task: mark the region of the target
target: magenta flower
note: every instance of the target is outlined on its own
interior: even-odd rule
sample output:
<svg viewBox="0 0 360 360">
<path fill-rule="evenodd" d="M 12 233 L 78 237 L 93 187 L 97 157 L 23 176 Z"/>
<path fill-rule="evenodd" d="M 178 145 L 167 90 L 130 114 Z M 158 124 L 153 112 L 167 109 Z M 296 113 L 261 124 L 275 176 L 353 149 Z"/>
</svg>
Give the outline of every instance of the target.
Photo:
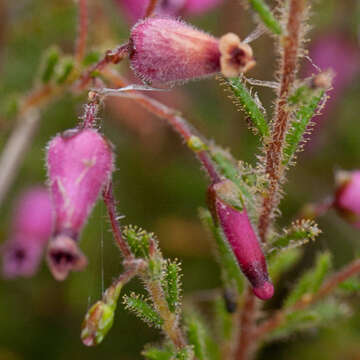
<svg viewBox="0 0 360 360">
<path fill-rule="evenodd" d="M 136 22 L 140 18 L 144 17 L 149 0 L 116 0 L 116 2 L 120 7 L 132 23 Z"/>
<path fill-rule="evenodd" d="M 39 266 L 44 248 L 51 235 L 52 227 L 52 211 L 50 195 L 46 188 L 38 187 L 34 187 L 25 192 L 20 198 L 14 212 L 12 228 L 12 235 L 3 248 L 3 273 L 4 277 L 11 278 L 18 276 L 30 277 L 35 274 Z"/>
<path fill-rule="evenodd" d="M 141 21 L 132 28 L 130 39 L 130 59 L 132 68 L 138 76 L 145 81 L 157 84 L 179 82 L 214 75 L 221 71 L 225 77 L 234 77 L 252 68 L 255 63 L 250 45 L 241 43 L 237 35 L 229 33 L 218 39 L 183 22 L 175 19 L 154 17 Z"/>
<path fill-rule="evenodd" d="M 205 12 L 210 10 L 220 4 L 223 0 L 186 0 L 184 8 L 184 12 L 190 15 L 199 15 L 205 13 Z"/>
<path fill-rule="evenodd" d="M 224 200 L 220 193 L 230 192 L 232 183 L 227 180 L 209 186 L 209 199 L 212 210 L 217 221 L 220 225 L 225 235 L 242 271 L 252 285 L 254 294 L 262 300 L 266 300 L 272 297 L 274 292 L 274 288 L 268 276 L 266 261 L 257 237 L 251 224 L 245 206 L 241 210 L 237 209 Z"/>
<path fill-rule="evenodd" d="M 334 206 L 343 217 L 345 219 L 354 226 L 360 229 L 360 170 L 356 170 L 351 172 L 343 171 L 339 171 L 336 175 L 336 182 L 337 188 L 334 202 Z"/>
<path fill-rule="evenodd" d="M 222 2 L 224 0 L 169 0 L 165 1 L 160 1 L 158 6 L 156 10 L 156 15 L 169 16 L 173 16 L 175 17 L 183 14 L 186 15 L 200 15 L 210 10 Z M 120 7 L 130 21 L 134 23 L 141 18 L 145 17 L 146 10 L 149 4 L 149 0 L 116 0 L 116 2 Z"/>
<path fill-rule="evenodd" d="M 47 158 L 48 172 L 55 216 L 55 220 L 53 236 L 50 242 L 47 256 L 50 269 L 57 280 L 64 280 L 71 270 L 77 271 L 83 269 L 87 262 L 85 257 L 78 248 L 77 243 L 81 231 L 96 201 L 103 186 L 110 178 L 113 168 L 113 154 L 110 144 L 95 129 L 76 129 L 68 131 L 61 135 L 56 136 L 49 144 Z"/>
</svg>

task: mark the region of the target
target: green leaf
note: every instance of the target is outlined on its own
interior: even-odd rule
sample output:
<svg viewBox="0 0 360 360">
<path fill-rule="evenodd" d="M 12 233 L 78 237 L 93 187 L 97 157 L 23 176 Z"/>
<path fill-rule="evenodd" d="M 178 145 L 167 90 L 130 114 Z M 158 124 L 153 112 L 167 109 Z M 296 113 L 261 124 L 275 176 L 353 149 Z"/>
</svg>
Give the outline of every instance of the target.
<svg viewBox="0 0 360 360">
<path fill-rule="evenodd" d="M 258 184 L 258 180 L 255 172 L 243 163 L 238 163 L 242 166 L 241 170 L 235 160 L 230 153 L 216 146 L 209 146 L 209 152 L 212 159 L 216 164 L 218 171 L 237 186 L 240 192 L 241 197 L 244 202 L 250 217 L 255 223 L 258 216 L 257 198 L 254 192 L 262 186 Z"/>
<path fill-rule="evenodd" d="M 132 252 L 136 257 L 147 258 L 149 257 L 150 242 L 150 238 L 154 238 L 154 234 L 147 232 L 141 228 L 137 226 L 130 225 L 125 227 L 123 231 L 123 235 L 131 249 Z"/>
<path fill-rule="evenodd" d="M 312 220 L 306 219 L 302 219 L 296 221 L 290 225 L 290 227 L 283 230 L 283 234 L 271 241 L 270 246 L 269 253 L 280 250 L 297 247 L 302 245 L 310 240 L 314 241 L 317 236 L 322 233 L 320 229 L 319 229 L 317 224 Z"/>
<path fill-rule="evenodd" d="M 148 348 L 142 352 L 142 355 L 146 357 L 149 360 L 171 360 L 171 359 L 174 355 L 173 351 L 155 348 Z"/>
<path fill-rule="evenodd" d="M 42 65 L 41 73 L 40 78 L 41 76 L 41 81 L 45 84 L 49 83 L 52 79 L 55 74 L 56 67 L 59 62 L 60 58 L 60 51 L 58 47 L 54 46 L 47 50 L 43 58 Z"/>
<path fill-rule="evenodd" d="M 297 151 L 310 122 L 310 121 L 315 114 L 323 99 L 326 91 L 331 85 L 332 75 L 329 71 L 317 74 L 310 82 L 308 78 L 301 86 L 300 85 L 288 99 L 289 105 L 295 108 L 295 113 L 285 137 L 285 145 L 283 151 L 283 158 L 282 162 L 284 166 L 290 164 L 296 152 Z"/>
<path fill-rule="evenodd" d="M 238 264 L 234 255 L 220 227 L 216 226 L 209 211 L 204 209 L 200 209 L 200 217 L 205 227 L 212 233 L 216 243 L 218 255 L 218 261 L 219 261 L 222 274 L 222 278 L 225 284 L 225 287 L 231 287 L 235 284 L 239 293 L 241 293 L 243 289 L 244 285 L 244 279 Z"/>
<path fill-rule="evenodd" d="M 154 326 L 160 328 L 163 322 L 159 315 L 153 308 L 142 296 L 133 293 L 129 296 L 125 295 L 123 298 L 123 303 L 125 304 L 126 308 L 130 310 L 136 314 L 140 318 L 150 326 Z"/>
<path fill-rule="evenodd" d="M 289 336 L 296 332 L 307 330 L 316 327 L 328 326 L 332 322 L 349 314 L 349 310 L 347 306 L 330 299 L 330 300 L 322 302 L 308 309 L 293 311 L 287 315 L 284 323 L 268 336 L 267 341 L 284 338 Z"/>
<path fill-rule="evenodd" d="M 194 354 L 192 348 L 189 346 L 186 347 L 178 351 L 174 357 L 170 360 L 193 360 Z"/>
<path fill-rule="evenodd" d="M 244 202 L 237 186 L 230 180 L 225 180 L 212 185 L 212 189 L 214 190 L 216 198 L 220 199 L 225 203 L 230 206 L 238 210 L 238 211 L 242 211 L 244 208 Z"/>
<path fill-rule="evenodd" d="M 302 251 L 297 248 L 293 248 L 285 251 L 279 252 L 269 258 L 268 261 L 269 273 L 273 283 L 277 282 L 283 273 L 284 273 L 293 267 L 298 261 L 302 255 Z"/>
<path fill-rule="evenodd" d="M 318 255 L 314 268 L 305 273 L 300 279 L 285 301 L 284 306 L 287 308 L 292 306 L 298 301 L 305 295 L 311 295 L 316 293 L 322 284 L 331 267 L 331 254 L 328 252 Z"/>
<path fill-rule="evenodd" d="M 102 53 L 97 51 L 92 51 L 88 53 L 87 53 L 85 57 L 84 56 L 83 65 L 85 67 L 87 67 L 98 62 L 101 58 L 102 57 Z"/>
<path fill-rule="evenodd" d="M 0 116 L 2 116 L 6 118 L 7 119 L 11 119 L 17 116 L 18 112 L 19 112 L 21 99 L 21 95 L 16 93 L 10 93 L 6 95 L 5 95 L 1 101 L 0 104 Z"/>
<path fill-rule="evenodd" d="M 203 360 L 207 359 L 206 348 L 205 334 L 205 330 L 197 316 L 193 315 L 187 317 L 186 322 L 187 328 L 187 332 L 189 343 L 193 345 L 195 355 L 199 360 Z"/>
<path fill-rule="evenodd" d="M 179 310 L 179 308 L 181 297 L 181 281 L 180 279 L 181 275 L 181 271 L 180 264 L 175 261 L 168 260 L 166 264 L 165 274 L 164 278 L 163 285 L 165 292 L 165 297 L 169 307 L 169 310 L 174 313 Z"/>
<path fill-rule="evenodd" d="M 218 297 L 215 301 L 214 305 L 215 307 L 215 320 L 217 325 L 216 328 L 219 333 L 218 336 L 221 341 L 221 343 L 230 341 L 232 339 L 233 329 L 233 316 L 227 310 L 225 302 L 223 297 Z"/>
<path fill-rule="evenodd" d="M 162 256 L 154 255 L 149 258 L 148 263 L 147 273 L 151 281 L 163 281 L 164 271 L 163 272 L 164 266 L 164 260 Z"/>
<path fill-rule="evenodd" d="M 263 138 L 270 136 L 270 131 L 268 123 L 264 116 L 262 111 L 255 100 L 247 89 L 243 82 L 240 78 L 234 78 L 226 80 L 226 81 L 233 93 L 237 101 L 247 116 L 248 116 L 256 130 L 260 133 Z"/>
<path fill-rule="evenodd" d="M 260 18 L 268 29 L 272 32 L 277 35 L 280 35 L 282 32 L 282 28 L 280 24 L 266 3 L 262 0 L 249 0 L 249 2 L 253 10 L 258 14 Z"/>
<path fill-rule="evenodd" d="M 348 292 L 360 292 L 360 280 L 356 278 L 351 278 L 339 284 L 339 288 Z"/>
<path fill-rule="evenodd" d="M 75 66 L 73 58 L 69 57 L 62 59 L 58 67 L 56 82 L 60 85 L 65 83 L 69 78 L 74 69 Z"/>
<path fill-rule="evenodd" d="M 208 328 L 203 320 L 199 314 L 193 311 L 185 317 L 185 321 L 187 329 L 187 333 L 189 342 L 193 347 L 194 352 L 195 356 L 198 360 L 204 360 L 217 359 L 219 355 L 219 349 L 217 345 L 214 341 L 211 336 Z"/>
</svg>

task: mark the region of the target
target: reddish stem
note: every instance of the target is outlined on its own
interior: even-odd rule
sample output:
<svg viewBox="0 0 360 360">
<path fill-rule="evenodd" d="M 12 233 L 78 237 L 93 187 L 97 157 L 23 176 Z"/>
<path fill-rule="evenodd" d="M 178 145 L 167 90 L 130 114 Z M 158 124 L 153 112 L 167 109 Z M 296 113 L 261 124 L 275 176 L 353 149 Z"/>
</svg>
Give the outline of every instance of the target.
<svg viewBox="0 0 360 360">
<path fill-rule="evenodd" d="M 145 95 L 138 91 L 135 90 L 128 93 L 130 98 L 142 106 L 151 113 L 162 119 L 166 120 L 169 125 L 187 142 L 194 136 L 195 136 L 194 131 L 184 118 L 180 116 L 179 112 L 161 103 L 156 100 Z M 198 151 L 194 151 L 197 157 L 204 167 L 212 182 L 217 182 L 221 180 L 221 178 L 217 171 L 215 166 L 208 154 L 206 150 L 202 150 Z M 115 73 L 109 70 L 104 71 L 104 75 L 107 76 L 116 87 L 123 87 L 127 85 L 126 81 Z"/>
<path fill-rule="evenodd" d="M 159 1 L 159 0 L 150 0 L 150 1 L 147 8 L 145 13 L 145 17 L 147 17 L 151 16 L 154 12 Z M 160 0 L 161 1 L 163 0 Z"/>
<path fill-rule="evenodd" d="M 247 291 L 245 295 L 244 305 L 241 310 L 240 325 L 240 336 L 237 345 L 235 356 L 235 360 L 244 360 L 251 359 L 254 352 L 254 346 L 253 337 L 255 326 L 256 317 L 257 313 L 256 298 L 250 286 L 249 285 Z"/>
<path fill-rule="evenodd" d="M 87 38 L 88 36 L 88 11 L 87 0 L 78 0 L 78 9 L 79 13 L 78 18 L 78 31 L 76 44 L 75 55 L 75 59 L 77 64 L 80 64 L 83 59 L 85 55 Z"/>
<path fill-rule="evenodd" d="M 106 205 L 113 232 L 114 237 L 116 242 L 120 249 L 126 260 L 132 260 L 133 256 L 127 242 L 123 239 L 119 223 L 118 223 L 116 210 L 115 206 L 115 202 L 112 189 L 112 183 L 110 179 L 108 183 L 105 187 L 103 191 L 103 199 Z"/>
<path fill-rule="evenodd" d="M 99 100 L 97 94 L 94 92 L 90 91 L 89 94 L 89 102 L 85 105 L 84 114 L 82 117 L 82 122 L 81 127 L 84 128 L 92 128 L 96 125 L 97 115 L 97 114 L 99 110 Z"/>
<path fill-rule="evenodd" d="M 94 73 L 102 71 L 107 65 L 112 64 L 116 64 L 123 60 L 125 56 L 129 54 L 129 43 L 126 43 L 113 50 L 108 50 L 100 61 L 94 65 L 81 76 L 79 81 L 76 85 L 76 90 L 83 90 L 93 78 Z"/>
<path fill-rule="evenodd" d="M 263 209 L 259 221 L 259 234 L 264 243 L 274 210 L 278 204 L 280 199 L 279 190 L 285 168 L 282 165 L 282 158 L 284 142 L 286 133 L 290 119 L 291 110 L 287 103 L 287 99 L 293 85 L 295 79 L 298 66 L 298 62 L 303 15 L 305 8 L 305 4 L 306 0 L 291 0 L 287 25 L 287 35 L 283 37 L 282 41 L 283 47 L 280 72 L 281 76 L 280 83 L 280 88 L 276 104 L 274 124 L 272 130 L 272 137 L 266 152 L 266 173 L 268 174 L 270 181 L 268 193 L 263 202 Z"/>
</svg>

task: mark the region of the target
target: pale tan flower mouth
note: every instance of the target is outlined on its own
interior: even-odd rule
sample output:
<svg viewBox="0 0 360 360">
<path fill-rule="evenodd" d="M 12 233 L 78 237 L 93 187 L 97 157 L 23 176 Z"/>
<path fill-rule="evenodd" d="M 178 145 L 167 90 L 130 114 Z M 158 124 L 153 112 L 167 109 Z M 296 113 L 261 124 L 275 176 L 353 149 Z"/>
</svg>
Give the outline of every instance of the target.
<svg viewBox="0 0 360 360">
<path fill-rule="evenodd" d="M 220 66 L 222 74 L 226 77 L 236 77 L 240 75 L 240 73 L 244 73 L 248 71 L 255 66 L 256 62 L 254 59 L 253 54 L 252 48 L 247 43 L 242 43 L 240 39 L 236 34 L 232 33 L 227 33 L 220 38 L 219 43 L 219 49 L 221 54 L 220 61 Z"/>
</svg>

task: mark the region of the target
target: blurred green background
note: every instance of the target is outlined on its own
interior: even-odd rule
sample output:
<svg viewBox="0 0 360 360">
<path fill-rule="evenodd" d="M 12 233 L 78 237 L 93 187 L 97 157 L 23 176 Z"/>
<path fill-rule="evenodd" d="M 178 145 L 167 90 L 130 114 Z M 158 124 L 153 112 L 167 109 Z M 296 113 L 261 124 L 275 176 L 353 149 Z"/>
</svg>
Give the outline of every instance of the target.
<svg viewBox="0 0 360 360">
<path fill-rule="evenodd" d="M 101 114 L 102 122 L 101 129 L 116 147 L 116 172 L 113 177 L 119 212 L 125 215 L 123 224 L 137 224 L 158 234 L 164 255 L 182 260 L 185 297 L 195 291 L 220 287 L 219 271 L 211 252 L 211 240 L 201 226 L 197 216 L 198 207 L 204 206 L 207 181 L 193 156 L 165 124 L 127 101 L 120 100 L 107 104 Z M 51 359 L 141 359 L 140 352 L 146 343 L 159 341 L 162 335 L 150 329 L 120 306 L 117 312 L 115 324 L 105 341 L 97 348 L 86 348 L 80 341 L 80 325 L 88 306 L 100 298 L 102 291 L 121 270 L 120 257 L 110 235 L 104 204 L 98 203 L 83 233 L 81 246 L 89 259 L 89 265 L 83 273 L 74 273 L 63 283 L 55 282 L 44 263 L 38 274 L 32 279 L 5 281 L 0 279 L 0 360 Z M 7 110 L 10 100 L 27 92 L 35 84 L 41 56 L 50 45 L 58 44 L 65 54 L 73 52 L 77 18 L 76 3 L 72 0 L 0 0 L 0 150 L 4 145 L 16 122 Z M 333 191 L 333 170 L 359 168 L 360 160 L 360 77 L 353 76 L 321 126 L 312 145 L 299 158 L 298 166 L 291 169 L 286 187 L 287 195 L 281 206 L 283 214 L 279 221 L 282 225 L 287 224 L 305 202 L 322 199 Z M 198 129 L 224 147 L 228 147 L 237 158 L 254 163 L 259 143 L 256 137 L 248 130 L 242 114 L 238 111 L 215 79 L 190 83 L 169 93 L 156 94 L 157 98 L 182 110 L 184 114 Z M 86 96 L 68 94 L 43 111 L 40 127 L 0 212 L 0 243 L 9 237 L 13 203 L 20 191 L 31 185 L 45 182 L 44 150 L 47 143 L 56 133 L 76 126 Z M 265 347 L 259 355 L 259 359 L 360 359 L 360 329 L 359 296 L 353 296 L 354 313 L 347 319 L 332 325 L 326 330 L 317 329 Z M 332 212 L 319 221 L 323 233 L 316 243 L 308 245 L 304 259 L 284 281 L 275 298 L 267 307 L 275 308 L 300 270 L 310 264 L 317 250 L 331 249 L 336 267 L 343 265 L 356 255 L 360 248 L 359 231 L 352 228 Z M 320 0 L 314 2 L 310 23 L 312 28 L 307 38 L 316 39 L 329 32 L 342 33 L 354 47 L 359 47 L 360 18 L 359 0 Z M 89 0 L 91 17 L 89 49 L 104 50 L 125 41 L 128 35 L 128 26 L 118 7 L 110 0 Z M 245 36 L 255 28 L 255 23 L 237 0 L 225 0 L 222 6 L 204 16 L 190 19 L 193 23 L 218 36 L 229 31 Z M 252 44 L 258 64 L 250 76 L 258 79 L 273 80 L 276 58 L 272 42 L 266 34 Z M 268 113 L 272 112 L 273 91 L 268 88 L 256 88 Z M 122 74 L 128 74 L 128 62 L 121 65 Z M 138 283 L 133 282 L 125 290 L 141 288 Z"/>
</svg>

